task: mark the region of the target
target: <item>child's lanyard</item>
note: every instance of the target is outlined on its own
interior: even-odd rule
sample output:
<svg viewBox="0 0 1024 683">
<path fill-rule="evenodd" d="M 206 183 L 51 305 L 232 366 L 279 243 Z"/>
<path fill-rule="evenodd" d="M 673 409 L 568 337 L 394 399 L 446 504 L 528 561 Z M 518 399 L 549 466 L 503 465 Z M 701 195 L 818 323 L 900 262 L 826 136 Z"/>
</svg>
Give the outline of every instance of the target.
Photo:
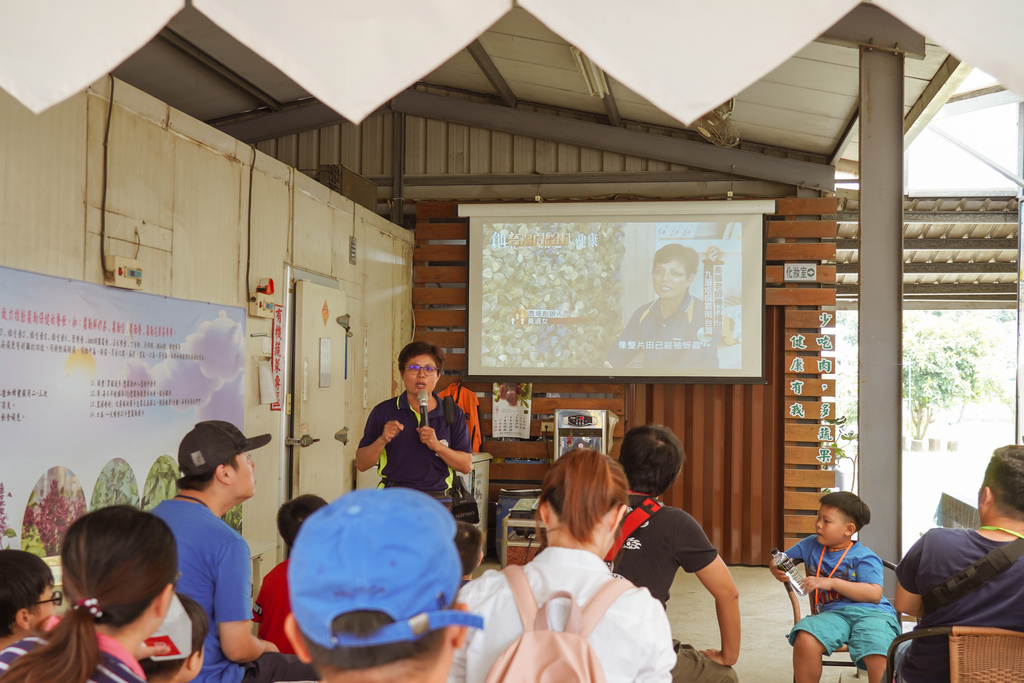
<svg viewBox="0 0 1024 683">
<path fill-rule="evenodd" d="M 855 542 L 851 542 L 844 550 L 838 561 L 836 563 L 827 578 L 831 578 L 841 564 L 847 553 Z M 827 546 L 823 546 L 816 572 L 816 578 L 820 576 L 820 571 L 824 555 L 828 549 Z M 817 606 L 818 602 L 819 589 L 815 589 L 815 593 L 814 597 L 815 607 Z"/>
<path fill-rule="evenodd" d="M 1002 527 L 990 526 L 981 526 L 978 530 L 996 530 L 1001 531 L 1019 538 L 1024 539 L 1024 534 L 1019 533 Z"/>
</svg>

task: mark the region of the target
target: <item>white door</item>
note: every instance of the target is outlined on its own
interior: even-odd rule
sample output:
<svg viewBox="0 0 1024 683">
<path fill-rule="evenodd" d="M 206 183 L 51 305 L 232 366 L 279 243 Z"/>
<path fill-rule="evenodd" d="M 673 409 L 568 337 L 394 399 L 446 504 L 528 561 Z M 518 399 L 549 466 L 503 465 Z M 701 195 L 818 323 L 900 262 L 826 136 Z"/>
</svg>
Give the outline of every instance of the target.
<svg viewBox="0 0 1024 683">
<path fill-rule="evenodd" d="M 347 325 L 346 294 L 341 290 L 323 286 L 306 280 L 297 280 L 295 284 L 295 352 L 292 433 L 288 442 L 292 448 L 291 497 L 308 493 L 319 495 L 329 502 L 353 488 L 353 465 L 356 442 L 346 445 L 348 430 L 345 414 L 345 373 L 352 372 L 351 361 L 346 358 L 348 351 Z"/>
</svg>

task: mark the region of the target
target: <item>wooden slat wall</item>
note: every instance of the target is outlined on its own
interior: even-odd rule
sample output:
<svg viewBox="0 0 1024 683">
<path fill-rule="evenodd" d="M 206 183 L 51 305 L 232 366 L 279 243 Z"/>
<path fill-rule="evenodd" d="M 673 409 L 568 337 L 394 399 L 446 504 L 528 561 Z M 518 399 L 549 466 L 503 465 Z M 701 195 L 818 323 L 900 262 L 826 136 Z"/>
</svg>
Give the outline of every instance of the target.
<svg viewBox="0 0 1024 683">
<path fill-rule="evenodd" d="M 667 503 L 685 509 L 699 522 L 727 564 L 766 565 L 770 549 L 778 544 L 782 525 L 782 365 L 777 360 L 782 340 L 782 311 L 777 307 L 768 307 L 765 318 L 765 336 L 768 385 L 690 385 L 668 384 L 638 386 L 636 424 L 648 423 L 661 424 L 671 428 L 683 442 L 687 457 L 683 472 L 664 498 Z"/>
<path fill-rule="evenodd" d="M 786 543 L 807 529 L 807 516 L 816 509 L 820 488 L 832 485 L 833 476 L 817 462 L 819 442 L 806 440 L 805 427 L 817 430 L 817 419 L 786 419 L 787 410 L 794 402 L 818 408 L 824 397 L 834 396 L 834 381 L 808 369 L 786 373 L 795 355 L 807 355 L 806 363 L 817 360 L 819 349 L 809 350 L 820 336 L 823 344 L 833 340 L 810 325 L 824 306 L 835 306 L 835 265 L 820 266 L 816 283 L 783 284 L 782 265 L 789 260 L 820 263 L 835 260 L 835 222 L 821 219 L 836 212 L 835 199 L 779 199 L 777 216 L 769 217 L 765 300 L 766 385 L 584 384 L 576 385 L 535 383 L 533 436 L 540 435 L 540 415 L 559 407 L 609 407 L 623 419 L 615 431 L 618 439 L 632 424 L 657 423 L 671 427 L 682 439 L 688 455 L 683 474 L 666 496 L 667 502 L 689 511 L 701 524 L 728 564 L 765 565 L 771 548 Z M 415 338 L 432 340 L 449 353 L 448 371 L 465 370 L 465 246 L 450 241 L 465 242 L 469 226 L 457 216 L 455 203 L 418 202 L 414 263 Z M 491 471 L 493 493 L 502 486 L 538 484 L 547 466 L 495 463 Z M 482 448 L 497 457 L 547 457 L 550 442 L 491 442 Z M 482 396 L 485 435 L 489 430 L 490 384 L 469 385 Z M 790 349 L 793 330 L 804 333 L 808 351 Z M 545 399 L 548 392 L 596 395 L 589 399 Z M 795 394 L 790 381 L 803 381 L 801 394 Z"/>
</svg>

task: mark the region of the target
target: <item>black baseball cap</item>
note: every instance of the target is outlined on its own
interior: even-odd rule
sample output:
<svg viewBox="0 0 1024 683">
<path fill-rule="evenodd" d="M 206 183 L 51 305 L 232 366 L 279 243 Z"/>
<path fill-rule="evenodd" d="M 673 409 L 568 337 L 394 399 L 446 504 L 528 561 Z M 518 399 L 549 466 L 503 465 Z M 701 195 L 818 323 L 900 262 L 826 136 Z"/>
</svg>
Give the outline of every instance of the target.
<svg viewBox="0 0 1024 683">
<path fill-rule="evenodd" d="M 179 468 L 182 476 L 192 476 L 203 475 L 214 471 L 218 465 L 229 463 L 236 455 L 265 446 L 271 439 L 270 433 L 248 438 L 234 425 L 226 421 L 212 420 L 198 423 L 182 440 L 179 447 Z"/>
</svg>

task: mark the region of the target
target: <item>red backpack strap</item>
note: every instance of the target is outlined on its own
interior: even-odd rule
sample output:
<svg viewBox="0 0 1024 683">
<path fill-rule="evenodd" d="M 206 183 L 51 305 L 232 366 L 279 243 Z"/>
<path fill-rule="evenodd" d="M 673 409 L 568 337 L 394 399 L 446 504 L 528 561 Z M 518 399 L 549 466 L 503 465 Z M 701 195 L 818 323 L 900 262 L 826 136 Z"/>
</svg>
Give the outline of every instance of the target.
<svg viewBox="0 0 1024 683">
<path fill-rule="evenodd" d="M 525 576 L 522 565 L 510 565 L 503 571 L 507 580 L 519 613 L 524 632 L 534 630 L 536 623 L 538 611 L 538 604 Z"/>
<path fill-rule="evenodd" d="M 653 498 L 648 497 L 635 508 L 626 517 L 620 534 L 606 556 L 605 561 L 612 562 L 627 538 L 638 528 L 663 507 Z"/>
<path fill-rule="evenodd" d="M 582 622 L 579 634 L 582 638 L 587 639 L 613 603 L 625 592 L 636 587 L 633 583 L 625 579 L 619 578 L 612 578 L 602 585 L 598 590 L 587 602 L 582 611 Z"/>
</svg>

